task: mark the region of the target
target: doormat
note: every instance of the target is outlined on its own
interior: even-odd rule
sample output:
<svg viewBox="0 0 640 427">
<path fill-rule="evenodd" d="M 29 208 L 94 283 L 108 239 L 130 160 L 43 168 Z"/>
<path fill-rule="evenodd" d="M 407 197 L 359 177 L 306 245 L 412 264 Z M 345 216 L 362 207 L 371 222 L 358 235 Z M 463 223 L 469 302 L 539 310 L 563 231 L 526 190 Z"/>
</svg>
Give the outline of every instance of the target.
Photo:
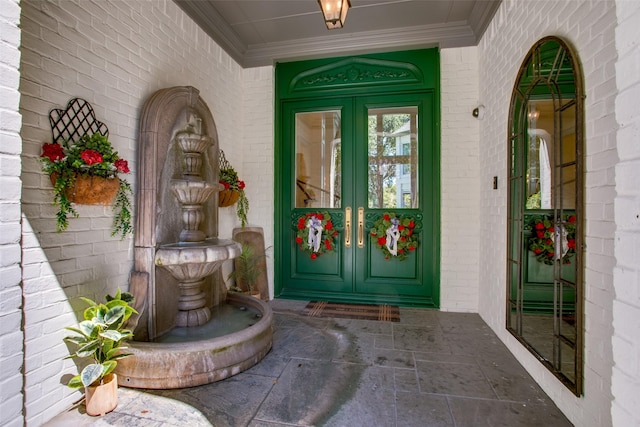
<svg viewBox="0 0 640 427">
<path fill-rule="evenodd" d="M 301 313 L 310 317 L 328 317 L 352 319 L 372 320 L 398 322 L 400 322 L 399 307 L 384 304 L 380 305 L 350 304 L 321 301 L 310 301 Z"/>
</svg>

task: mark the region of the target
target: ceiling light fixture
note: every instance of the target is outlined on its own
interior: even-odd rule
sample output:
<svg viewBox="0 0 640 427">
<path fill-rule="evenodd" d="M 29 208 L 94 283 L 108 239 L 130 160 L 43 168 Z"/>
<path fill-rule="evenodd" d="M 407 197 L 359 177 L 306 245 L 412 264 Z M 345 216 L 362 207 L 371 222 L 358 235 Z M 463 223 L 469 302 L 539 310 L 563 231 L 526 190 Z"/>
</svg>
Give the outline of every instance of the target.
<svg viewBox="0 0 640 427">
<path fill-rule="evenodd" d="M 328 29 L 342 28 L 346 19 L 347 12 L 351 5 L 349 0 L 317 0 L 320 6 L 323 14 L 325 23 Z"/>
</svg>

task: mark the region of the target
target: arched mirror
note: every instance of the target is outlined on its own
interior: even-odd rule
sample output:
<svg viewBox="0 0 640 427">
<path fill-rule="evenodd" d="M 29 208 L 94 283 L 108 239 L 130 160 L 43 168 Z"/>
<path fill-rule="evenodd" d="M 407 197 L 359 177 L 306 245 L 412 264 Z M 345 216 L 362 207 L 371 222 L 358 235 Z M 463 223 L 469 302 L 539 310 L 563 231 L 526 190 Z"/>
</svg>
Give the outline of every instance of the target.
<svg viewBox="0 0 640 427">
<path fill-rule="evenodd" d="M 555 37 L 547 37 L 536 43 L 528 53 L 521 67 L 513 90 L 509 116 L 508 236 L 507 261 L 507 329 L 568 387 L 577 395 L 582 394 L 583 350 L 583 269 L 582 265 L 583 229 L 583 87 L 581 70 L 575 52 L 563 41 Z"/>
</svg>

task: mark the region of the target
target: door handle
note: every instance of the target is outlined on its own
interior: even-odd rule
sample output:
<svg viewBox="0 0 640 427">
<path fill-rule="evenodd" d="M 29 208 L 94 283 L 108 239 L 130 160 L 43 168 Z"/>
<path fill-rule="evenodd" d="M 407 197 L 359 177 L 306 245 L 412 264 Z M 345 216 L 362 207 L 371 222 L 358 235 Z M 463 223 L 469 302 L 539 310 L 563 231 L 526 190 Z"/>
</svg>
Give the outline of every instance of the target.
<svg viewBox="0 0 640 427">
<path fill-rule="evenodd" d="M 344 244 L 346 248 L 350 248 L 351 246 L 351 224 L 352 208 L 350 207 L 346 207 L 345 210 L 345 239 Z"/>
<path fill-rule="evenodd" d="M 358 244 L 358 248 L 363 248 L 364 246 L 364 208 L 359 206 L 358 211 L 358 230 L 357 234 Z"/>
</svg>

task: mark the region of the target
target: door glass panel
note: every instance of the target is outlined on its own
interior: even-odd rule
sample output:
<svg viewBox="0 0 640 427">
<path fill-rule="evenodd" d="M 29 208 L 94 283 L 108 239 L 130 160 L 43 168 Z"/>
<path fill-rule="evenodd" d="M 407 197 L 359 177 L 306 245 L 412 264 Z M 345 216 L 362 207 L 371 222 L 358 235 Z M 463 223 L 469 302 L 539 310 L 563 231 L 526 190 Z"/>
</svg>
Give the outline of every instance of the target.
<svg viewBox="0 0 640 427">
<path fill-rule="evenodd" d="M 340 208 L 341 194 L 341 112 L 337 110 L 300 113 L 295 114 L 295 142 L 296 146 L 295 165 L 295 208 Z"/>
<path fill-rule="evenodd" d="M 414 106 L 404 107 L 368 109 L 368 208 L 418 208 L 418 131 L 417 127 L 418 119 L 418 108 Z"/>
</svg>

